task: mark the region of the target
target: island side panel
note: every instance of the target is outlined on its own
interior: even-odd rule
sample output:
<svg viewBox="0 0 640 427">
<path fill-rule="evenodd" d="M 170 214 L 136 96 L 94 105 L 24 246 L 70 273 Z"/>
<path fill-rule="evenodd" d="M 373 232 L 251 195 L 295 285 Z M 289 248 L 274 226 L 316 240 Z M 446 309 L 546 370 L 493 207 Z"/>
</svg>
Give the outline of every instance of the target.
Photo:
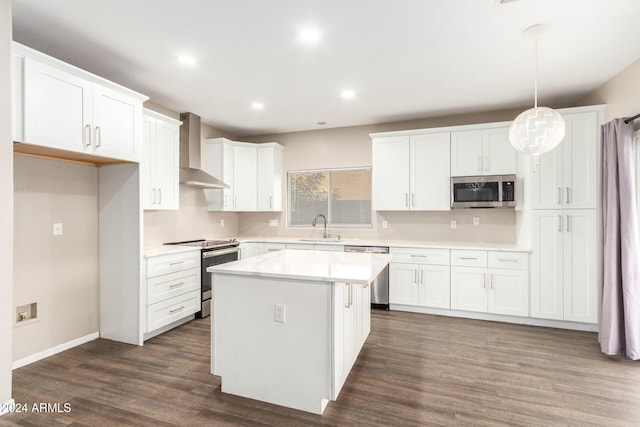
<svg viewBox="0 0 640 427">
<path fill-rule="evenodd" d="M 214 273 L 213 282 L 212 365 L 213 372 L 221 377 L 221 391 L 319 414 L 323 412 L 331 396 L 332 370 L 332 283 L 263 278 L 251 276 Z M 275 304 L 283 304 L 285 308 L 285 323 L 275 321 Z"/>
</svg>

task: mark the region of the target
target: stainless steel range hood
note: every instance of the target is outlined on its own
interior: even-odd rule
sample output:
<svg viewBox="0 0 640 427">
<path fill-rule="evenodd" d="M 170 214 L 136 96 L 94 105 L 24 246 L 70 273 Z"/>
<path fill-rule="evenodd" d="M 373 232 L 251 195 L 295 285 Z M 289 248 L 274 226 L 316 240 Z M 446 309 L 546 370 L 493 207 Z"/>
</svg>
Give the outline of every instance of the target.
<svg viewBox="0 0 640 427">
<path fill-rule="evenodd" d="M 230 188 L 229 185 L 201 170 L 201 122 L 200 117 L 192 113 L 180 113 L 180 119 L 182 123 L 180 130 L 180 183 L 196 188 L 209 189 L 221 189 Z"/>
</svg>

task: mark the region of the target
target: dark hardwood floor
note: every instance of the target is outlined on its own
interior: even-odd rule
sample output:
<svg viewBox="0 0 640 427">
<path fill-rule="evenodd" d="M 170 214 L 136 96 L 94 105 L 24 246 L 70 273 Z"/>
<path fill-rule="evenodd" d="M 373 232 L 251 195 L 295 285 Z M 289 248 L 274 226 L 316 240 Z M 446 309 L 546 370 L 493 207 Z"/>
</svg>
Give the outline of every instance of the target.
<svg viewBox="0 0 640 427">
<path fill-rule="evenodd" d="M 148 341 L 141 348 L 100 339 L 14 371 L 14 398 L 18 404 L 26 404 L 28 412 L 8 414 L 0 418 L 0 426 L 185 426 L 262 425 L 277 426 L 340 425 L 411 426 L 452 425 L 479 426 L 511 425 L 522 426 L 640 426 L 640 363 L 601 355 L 596 334 L 399 312 L 376 311 L 372 314 L 372 331 L 337 401 L 331 402 L 323 415 L 319 416 L 221 393 L 219 378 L 209 374 L 209 320 L 196 320 Z M 32 412 L 34 403 L 59 403 L 59 412 Z"/>
</svg>

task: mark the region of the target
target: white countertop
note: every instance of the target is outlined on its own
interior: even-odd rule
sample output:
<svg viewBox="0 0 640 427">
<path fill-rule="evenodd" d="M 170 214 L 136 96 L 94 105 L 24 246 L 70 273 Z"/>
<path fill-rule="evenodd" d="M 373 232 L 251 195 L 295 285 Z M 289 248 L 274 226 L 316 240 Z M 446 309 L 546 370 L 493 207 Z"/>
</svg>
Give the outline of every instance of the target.
<svg viewBox="0 0 640 427">
<path fill-rule="evenodd" d="M 179 253 L 193 251 L 199 251 L 202 249 L 199 247 L 188 246 L 172 245 L 157 245 L 159 246 L 147 247 L 144 250 L 144 254 L 146 258 L 150 257 L 168 254 Z"/>
<path fill-rule="evenodd" d="M 207 268 L 208 272 L 237 275 L 328 282 L 341 282 L 361 284 L 370 284 L 387 265 L 392 259 L 392 255 L 382 254 L 350 253 L 321 251 L 290 250 L 283 250 Z"/>
<path fill-rule="evenodd" d="M 503 243 L 461 242 L 401 240 L 377 239 L 356 239 L 348 238 L 336 240 L 309 239 L 293 237 L 238 237 L 237 240 L 241 243 L 273 243 L 296 244 L 340 245 L 349 246 L 375 246 L 398 247 L 421 248 L 485 250 L 498 251 L 508 251 L 531 252 L 531 248 L 515 244 Z"/>
</svg>

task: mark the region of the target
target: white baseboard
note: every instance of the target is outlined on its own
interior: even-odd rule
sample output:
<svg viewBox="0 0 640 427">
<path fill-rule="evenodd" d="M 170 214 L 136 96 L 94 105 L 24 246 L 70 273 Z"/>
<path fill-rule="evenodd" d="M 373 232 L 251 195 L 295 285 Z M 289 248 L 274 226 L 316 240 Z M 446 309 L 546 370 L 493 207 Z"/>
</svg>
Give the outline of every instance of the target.
<svg viewBox="0 0 640 427">
<path fill-rule="evenodd" d="M 180 319 L 162 327 L 148 333 L 144 334 L 143 339 L 145 341 L 156 336 L 168 331 L 176 327 L 195 319 L 195 315 L 191 315 L 184 318 Z"/>
<path fill-rule="evenodd" d="M 78 338 L 56 346 L 34 354 L 21 359 L 17 360 L 12 363 L 12 369 L 14 370 L 59 353 L 99 338 L 99 332 L 95 332 L 79 338 Z"/>
<path fill-rule="evenodd" d="M 404 311 L 417 313 L 438 315 L 452 317 L 466 318 L 480 320 L 484 320 L 508 323 L 564 329 L 593 332 L 598 332 L 598 325 L 594 324 L 533 318 L 527 317 L 511 316 L 456 310 L 444 309 L 416 306 L 394 304 L 390 304 L 390 310 Z"/>
<path fill-rule="evenodd" d="M 14 408 L 15 404 L 14 398 L 9 400 L 0 404 L 1 405 L 0 410 L 0 416 L 4 415 L 10 412 L 11 412 L 11 408 Z"/>
</svg>

